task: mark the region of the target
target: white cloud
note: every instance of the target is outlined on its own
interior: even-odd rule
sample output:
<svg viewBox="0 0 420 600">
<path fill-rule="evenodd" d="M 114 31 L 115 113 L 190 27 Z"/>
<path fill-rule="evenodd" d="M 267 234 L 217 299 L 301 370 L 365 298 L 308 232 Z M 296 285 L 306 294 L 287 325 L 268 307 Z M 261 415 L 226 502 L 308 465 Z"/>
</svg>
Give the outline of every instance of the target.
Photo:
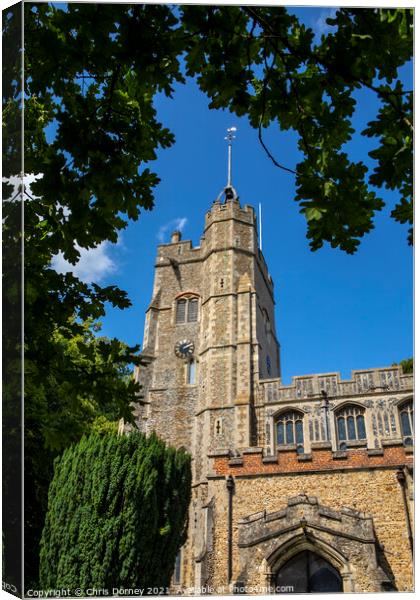
<svg viewBox="0 0 420 600">
<path fill-rule="evenodd" d="M 181 233 L 185 227 L 187 223 L 187 218 L 183 217 L 172 220 L 165 224 L 160 227 L 157 234 L 157 238 L 160 243 L 164 243 L 165 238 L 168 231 L 179 230 Z"/>
<path fill-rule="evenodd" d="M 117 265 L 110 255 L 111 242 L 104 241 L 95 248 L 89 249 L 82 248 L 76 244 L 75 246 L 80 254 L 79 260 L 75 266 L 65 260 L 61 252 L 54 256 L 51 262 L 51 267 L 60 273 L 65 273 L 70 272 L 86 283 L 99 282 L 117 270 Z M 20 200 L 22 183 L 29 196 L 25 194 L 25 200 L 27 201 L 35 197 L 31 189 L 31 184 L 38 179 L 43 177 L 43 174 L 25 174 L 23 178 L 19 176 L 13 176 L 9 178 L 2 178 L 2 180 L 13 185 L 13 190 L 9 198 L 3 200 L 8 201 Z M 63 208 L 63 217 L 65 221 L 70 214 L 70 210 L 65 205 Z M 120 249 L 124 249 L 121 233 L 116 244 Z M 58 209 L 61 205 L 57 203 Z M 185 222 L 180 224 L 184 226 Z"/>
<path fill-rule="evenodd" d="M 80 254 L 80 258 L 75 266 L 65 260 L 61 252 L 53 257 L 51 264 L 52 268 L 61 273 L 71 272 L 77 277 L 86 283 L 96 282 L 97 284 L 107 276 L 113 273 L 117 270 L 117 266 L 115 262 L 111 257 L 109 252 L 111 244 L 105 241 L 100 244 L 95 248 L 90 249 L 80 248 L 76 243 L 76 247 Z"/>
</svg>

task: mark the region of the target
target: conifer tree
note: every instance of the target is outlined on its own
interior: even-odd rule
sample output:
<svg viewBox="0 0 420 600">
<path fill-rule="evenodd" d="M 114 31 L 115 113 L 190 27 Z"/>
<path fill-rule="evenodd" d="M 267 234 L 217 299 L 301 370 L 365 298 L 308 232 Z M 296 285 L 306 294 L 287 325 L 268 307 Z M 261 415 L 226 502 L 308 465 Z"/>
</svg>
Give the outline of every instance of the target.
<svg viewBox="0 0 420 600">
<path fill-rule="evenodd" d="M 175 562 L 176 555 L 185 538 L 187 512 L 190 499 L 191 480 L 190 457 L 186 452 L 168 447 L 154 434 L 147 438 L 137 431 L 125 436 L 92 434 L 66 449 L 62 455 L 56 459 L 54 477 L 49 490 L 48 511 L 41 541 L 40 580 L 42 588 L 68 588 L 72 589 L 105 588 L 111 593 L 113 587 L 140 588 L 168 586 Z"/>
</svg>

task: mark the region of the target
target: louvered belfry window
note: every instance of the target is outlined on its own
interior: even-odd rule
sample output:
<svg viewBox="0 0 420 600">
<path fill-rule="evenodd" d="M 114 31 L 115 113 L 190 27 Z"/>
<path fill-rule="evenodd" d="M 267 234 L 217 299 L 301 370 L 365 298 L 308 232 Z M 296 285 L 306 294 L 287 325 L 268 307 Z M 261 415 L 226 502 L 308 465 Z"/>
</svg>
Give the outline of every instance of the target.
<svg viewBox="0 0 420 600">
<path fill-rule="evenodd" d="M 185 299 L 181 299 L 177 301 L 176 316 L 176 323 L 184 323 L 185 321 L 187 304 L 187 300 Z"/>
<path fill-rule="evenodd" d="M 184 298 L 178 299 L 176 307 L 176 322 L 177 324 L 197 322 L 198 318 L 198 299 L 193 297 L 189 298 Z"/>
<path fill-rule="evenodd" d="M 196 322 L 198 318 L 198 300 L 194 298 L 192 298 L 188 300 L 188 319 L 187 317 L 188 322 Z"/>
</svg>

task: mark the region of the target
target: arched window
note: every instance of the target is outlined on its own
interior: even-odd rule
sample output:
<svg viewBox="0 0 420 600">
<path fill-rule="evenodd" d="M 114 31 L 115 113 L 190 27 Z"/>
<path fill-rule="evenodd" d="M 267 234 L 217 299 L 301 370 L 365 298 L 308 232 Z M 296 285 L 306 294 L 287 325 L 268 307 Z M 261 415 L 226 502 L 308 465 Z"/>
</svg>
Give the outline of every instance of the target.
<svg viewBox="0 0 420 600">
<path fill-rule="evenodd" d="M 355 405 L 347 405 L 336 413 L 336 417 L 337 431 L 339 443 L 339 448 L 343 450 L 347 449 L 347 441 L 366 440 L 366 432 L 364 414 L 364 410 L 362 407 Z"/>
<path fill-rule="evenodd" d="M 304 441 L 303 428 L 303 415 L 296 411 L 287 411 L 279 416 L 276 422 L 277 441 L 277 445 L 285 445 L 292 444 L 296 445 L 298 453 L 303 453 L 304 449 L 303 445 Z"/>
<path fill-rule="evenodd" d="M 176 309 L 176 324 L 179 324 L 197 322 L 198 318 L 198 298 L 194 297 L 182 297 L 177 300 Z"/>
<path fill-rule="evenodd" d="M 401 431 L 404 445 L 409 446 L 413 445 L 414 423 L 413 404 L 413 400 L 409 400 L 401 404 L 399 408 L 399 412 Z"/>
</svg>

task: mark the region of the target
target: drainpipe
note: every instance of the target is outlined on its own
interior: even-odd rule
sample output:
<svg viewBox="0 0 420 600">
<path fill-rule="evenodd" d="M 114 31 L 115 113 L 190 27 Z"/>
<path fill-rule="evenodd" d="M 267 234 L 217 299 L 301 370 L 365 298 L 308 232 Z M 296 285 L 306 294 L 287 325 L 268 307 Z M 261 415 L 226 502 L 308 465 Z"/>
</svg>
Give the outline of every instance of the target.
<svg viewBox="0 0 420 600">
<path fill-rule="evenodd" d="M 407 494 L 406 481 L 406 477 L 402 467 L 400 467 L 396 474 L 397 479 L 401 487 L 402 494 L 403 496 L 404 508 L 408 533 L 409 540 L 412 556 L 414 551 L 413 544 L 413 536 L 408 505 Z"/>
<path fill-rule="evenodd" d="M 227 536 L 227 541 L 228 545 L 227 552 L 227 582 L 229 586 L 232 578 L 232 521 L 233 503 L 234 481 L 232 475 L 229 475 L 226 480 L 226 487 L 228 494 L 228 513 Z"/>
</svg>

